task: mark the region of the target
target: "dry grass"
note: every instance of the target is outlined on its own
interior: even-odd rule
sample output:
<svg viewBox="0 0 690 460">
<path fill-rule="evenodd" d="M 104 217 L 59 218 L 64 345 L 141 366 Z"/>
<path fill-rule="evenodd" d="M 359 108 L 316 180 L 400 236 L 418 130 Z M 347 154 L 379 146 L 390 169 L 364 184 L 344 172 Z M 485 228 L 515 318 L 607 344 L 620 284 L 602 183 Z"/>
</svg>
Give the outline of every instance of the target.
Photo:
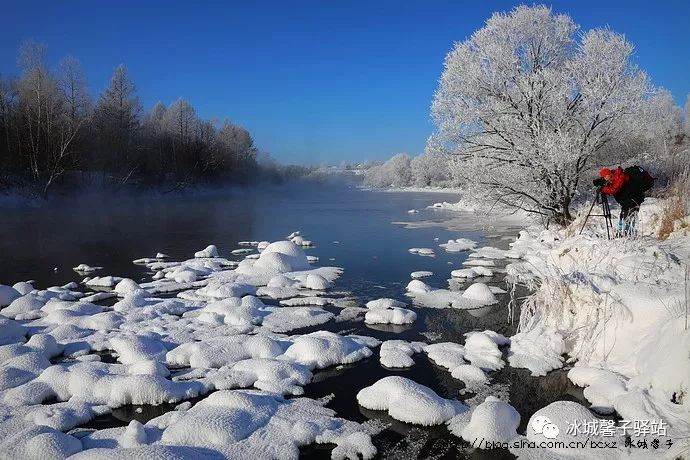
<svg viewBox="0 0 690 460">
<path fill-rule="evenodd" d="M 676 224 L 690 213 L 690 168 L 685 168 L 682 172 L 678 173 L 673 179 L 667 189 L 660 219 L 660 225 L 658 237 L 663 240 L 676 230 Z"/>
</svg>

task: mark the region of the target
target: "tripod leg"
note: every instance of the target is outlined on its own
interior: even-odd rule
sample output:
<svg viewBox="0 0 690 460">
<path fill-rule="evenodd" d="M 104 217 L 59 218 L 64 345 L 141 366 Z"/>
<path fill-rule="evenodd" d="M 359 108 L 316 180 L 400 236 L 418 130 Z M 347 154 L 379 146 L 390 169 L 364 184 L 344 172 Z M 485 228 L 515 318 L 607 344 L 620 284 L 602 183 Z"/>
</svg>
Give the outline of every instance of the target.
<svg viewBox="0 0 690 460">
<path fill-rule="evenodd" d="M 593 208 L 598 201 L 599 193 L 597 193 L 597 194 L 594 201 L 593 201 L 591 206 L 587 214 L 583 223 L 580 231 L 579 234 L 583 234 L 582 233 L 586 225 L 587 221 L 590 216 L 593 209 Z"/>
<path fill-rule="evenodd" d="M 611 220 L 611 214 L 608 199 L 605 195 L 602 198 L 602 210 L 606 225 L 607 233 L 607 239 L 611 240 L 611 231 L 613 230 L 613 226 Z"/>
</svg>

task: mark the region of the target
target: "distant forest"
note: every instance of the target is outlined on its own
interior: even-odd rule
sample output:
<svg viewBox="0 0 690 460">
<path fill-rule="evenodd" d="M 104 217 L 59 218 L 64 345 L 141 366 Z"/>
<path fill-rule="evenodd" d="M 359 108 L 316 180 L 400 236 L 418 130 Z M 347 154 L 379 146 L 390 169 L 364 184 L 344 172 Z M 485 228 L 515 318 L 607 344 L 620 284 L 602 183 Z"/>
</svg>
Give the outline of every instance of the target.
<svg viewBox="0 0 690 460">
<path fill-rule="evenodd" d="M 18 77 L 0 76 L 0 187 L 5 189 L 28 186 L 44 194 L 58 185 L 70 187 L 85 182 L 118 186 L 126 184 L 143 185 L 167 184 L 175 187 L 204 182 L 244 183 L 259 174 L 257 151 L 249 131 L 226 120 L 221 121 L 201 119 L 189 102 L 181 98 L 167 107 L 159 101 L 149 112 L 144 111 L 134 84 L 123 64 L 116 68 L 106 89 L 95 100 L 91 95 L 79 61 L 71 56 L 64 58 L 55 70 L 47 68 L 45 57 L 45 45 L 27 41 L 19 51 L 18 61 L 20 72 Z M 269 175 L 304 173 L 292 167 L 280 169 L 270 165 L 265 172 Z"/>
</svg>

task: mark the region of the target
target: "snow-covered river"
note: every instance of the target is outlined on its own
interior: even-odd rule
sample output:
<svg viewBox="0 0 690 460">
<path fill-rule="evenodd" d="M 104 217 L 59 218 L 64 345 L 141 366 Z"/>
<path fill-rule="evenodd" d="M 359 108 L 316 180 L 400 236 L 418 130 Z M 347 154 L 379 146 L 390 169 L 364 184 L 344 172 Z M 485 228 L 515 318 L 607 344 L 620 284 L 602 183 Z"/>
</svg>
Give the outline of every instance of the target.
<svg viewBox="0 0 690 460">
<path fill-rule="evenodd" d="M 405 293 L 412 271 L 433 272 L 422 280 L 432 287 L 449 288 L 450 271 L 463 268 L 468 252 L 446 252 L 439 244 L 451 239 L 468 238 L 483 246 L 506 248 L 517 233 L 517 227 L 457 232 L 449 230 L 444 223 L 459 216 L 448 211 L 426 208 L 434 202 L 457 201 L 457 196 L 449 193 L 363 191 L 352 185 L 308 185 L 248 191 L 136 199 L 91 197 L 44 208 L 14 210 L 6 214 L 0 227 L 0 283 L 8 284 L 31 279 L 39 289 L 83 279 L 71 269 L 81 263 L 102 267 L 96 274 L 131 278 L 140 283 L 151 281 L 150 268 L 131 261 L 163 252 L 173 260 L 185 260 L 209 244 L 216 244 L 222 257 L 240 262 L 244 255 L 230 253 L 244 241 L 277 241 L 298 230 L 315 245 L 305 249 L 307 255 L 320 258 L 314 266 L 337 266 L 345 270 L 334 284 L 329 295 L 347 299 L 350 305 L 362 306 L 369 300 L 386 297 L 406 302 L 418 315 L 413 325 L 368 325 L 361 318 L 332 320 L 323 324 L 290 331 L 294 335 L 320 330 L 374 337 L 382 341 L 396 339 L 429 343 L 447 341 L 463 343 L 465 332 L 491 330 L 510 337 L 515 331 L 516 323 L 509 321 L 507 294 L 499 295 L 499 304 L 474 310 L 426 308 L 414 304 Z M 444 398 L 483 401 L 487 394 L 500 395 L 520 412 L 522 421 L 519 431 L 523 431 L 532 413 L 556 400 L 582 400 L 581 392 L 568 381 L 563 371 L 552 372 L 545 377 L 531 377 L 528 370 L 506 367 L 490 374 L 491 382 L 481 395 L 463 392 L 464 384 L 451 376 L 448 370 L 435 364 L 425 353 L 415 353 L 413 366 L 405 369 L 387 369 L 379 363 L 379 347 L 372 356 L 356 363 L 315 370 L 312 382 L 304 386 L 304 396 L 314 398 L 335 394 L 328 405 L 339 417 L 358 422 L 379 418 L 391 426 L 373 438 L 380 458 L 456 458 L 468 455 L 477 458 L 502 456 L 513 457 L 506 451 L 472 451 L 442 425 L 433 428 L 410 425 L 391 419 L 384 411 L 371 411 L 358 405 L 356 395 L 362 389 L 389 375 L 401 375 L 427 386 Z M 145 422 L 174 408 L 178 404 L 154 406 L 126 405 L 81 426 L 94 428 L 125 426 L 133 419 Z M 303 458 L 328 458 L 333 445 L 314 445 L 302 449 Z M 505 288 L 500 268 L 506 261 L 496 261 L 495 276 L 483 279 L 488 285 Z M 434 256 L 423 256 L 407 251 L 411 248 L 431 248 Z M 393 223 L 401 221 L 424 223 L 413 228 Z M 329 304 L 323 308 L 337 315 L 341 308 Z M 464 289 L 462 282 L 452 281 L 450 289 Z M 278 301 L 261 297 L 267 305 L 276 305 Z M 114 360 L 106 354 L 102 361 Z M 111 306 L 114 301 L 100 303 Z"/>
</svg>

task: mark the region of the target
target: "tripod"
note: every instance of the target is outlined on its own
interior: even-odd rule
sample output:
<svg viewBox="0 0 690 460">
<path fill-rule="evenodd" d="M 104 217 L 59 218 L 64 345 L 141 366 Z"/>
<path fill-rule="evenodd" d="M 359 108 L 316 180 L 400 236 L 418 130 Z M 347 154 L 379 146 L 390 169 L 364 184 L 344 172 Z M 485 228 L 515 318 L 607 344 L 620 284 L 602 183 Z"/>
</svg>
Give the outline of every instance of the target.
<svg viewBox="0 0 690 460">
<path fill-rule="evenodd" d="M 594 216 L 604 217 L 606 222 L 607 239 L 611 240 L 611 231 L 613 230 L 613 226 L 611 218 L 611 213 L 609 204 L 607 196 L 601 192 L 601 187 L 597 191 L 596 197 L 592 204 L 586 217 L 579 233 L 582 234 L 588 219 L 590 216 L 595 205 L 596 204 L 601 204 L 602 208 L 602 214 L 594 214 Z"/>
</svg>

